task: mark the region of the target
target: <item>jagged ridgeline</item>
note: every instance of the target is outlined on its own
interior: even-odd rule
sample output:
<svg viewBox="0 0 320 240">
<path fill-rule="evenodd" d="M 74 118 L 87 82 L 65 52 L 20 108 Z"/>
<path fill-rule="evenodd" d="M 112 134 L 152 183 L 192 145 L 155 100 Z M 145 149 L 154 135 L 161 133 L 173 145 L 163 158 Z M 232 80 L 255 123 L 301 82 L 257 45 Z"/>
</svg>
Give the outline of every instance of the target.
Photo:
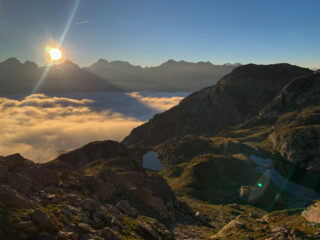
<svg viewBox="0 0 320 240">
<path fill-rule="evenodd" d="M 234 64 L 214 65 L 208 62 L 191 63 L 182 61 L 178 62 L 171 60 L 156 67 L 143 68 L 139 66 L 134 66 L 127 62 L 117 61 L 109 62 L 105 60 L 100 60 L 89 67 L 85 68 L 80 67 L 69 60 L 57 65 L 52 65 L 48 71 L 47 67 L 39 67 L 33 62 L 27 61 L 23 64 L 15 58 L 10 58 L 0 63 L 0 94 L 29 94 L 35 91 L 38 81 L 42 82 L 36 90 L 37 92 L 48 93 L 87 92 L 120 91 L 160 91 L 164 92 L 181 91 L 193 91 L 215 84 L 221 77 L 230 72 L 240 64 Z"/>
<path fill-rule="evenodd" d="M 150 121 L 134 129 L 129 136 L 125 138 L 123 142 L 128 145 L 155 146 L 174 137 L 190 134 L 212 136 L 216 134 L 225 128 L 236 125 L 257 115 L 261 109 L 273 100 L 281 91 L 283 87 L 293 79 L 303 75 L 312 74 L 311 70 L 287 64 L 259 65 L 249 64 L 237 68 L 229 74 L 224 77 L 215 85 L 196 92 L 187 97 L 177 106 L 160 114 L 155 115 Z"/>
<path fill-rule="evenodd" d="M 121 143 L 110 141 L 92 142 L 80 148 L 63 154 L 44 164 L 37 164 L 17 154 L 0 158 L 0 239 L 151 239 L 317 239 L 320 235 L 317 225 L 309 222 L 319 222 L 319 203 L 302 210 L 314 200 L 320 199 L 319 173 L 320 169 L 319 150 L 320 73 L 287 64 L 261 65 L 250 64 L 238 67 L 219 81 L 216 85 L 197 91 L 186 98 L 177 106 L 156 116 L 148 122 L 137 128 Z M 151 150 L 155 151 L 165 168 L 158 173 L 143 168 L 143 156 Z"/>
</svg>

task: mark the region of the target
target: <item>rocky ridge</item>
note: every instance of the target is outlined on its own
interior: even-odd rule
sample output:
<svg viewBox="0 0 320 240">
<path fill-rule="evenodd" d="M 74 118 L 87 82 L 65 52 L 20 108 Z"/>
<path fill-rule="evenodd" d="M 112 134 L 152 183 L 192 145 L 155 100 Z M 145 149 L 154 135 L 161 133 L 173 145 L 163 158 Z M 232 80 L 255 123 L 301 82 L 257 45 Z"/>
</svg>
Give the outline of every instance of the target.
<svg viewBox="0 0 320 240">
<path fill-rule="evenodd" d="M 0 239 L 122 239 L 130 234 L 134 239 L 172 239 L 172 232 L 161 221 L 168 224 L 188 212 L 188 208 L 178 201 L 168 185 L 159 175 L 143 170 L 141 159 L 134 154 L 134 149 L 128 149 L 122 144 L 111 141 L 103 141 L 101 142 L 94 142 L 74 151 L 61 155 L 57 159 L 46 164 L 36 164 L 24 158 L 18 154 L 0 158 L 1 179 L 0 192 L 1 223 L 0 232 Z"/>
<path fill-rule="evenodd" d="M 214 136 L 225 128 L 239 124 L 257 115 L 262 108 L 273 100 L 280 92 L 284 86 L 294 78 L 312 73 L 311 70 L 287 64 L 259 65 L 250 64 L 238 67 L 229 74 L 224 77 L 215 85 L 211 87 L 205 88 L 190 95 L 180 102 L 180 104 L 173 108 L 160 114 L 156 114 L 150 121 L 134 129 L 122 142 L 128 146 L 132 145 L 152 147 L 164 142 L 174 137 L 183 136 L 189 134 L 197 135 Z"/>
</svg>

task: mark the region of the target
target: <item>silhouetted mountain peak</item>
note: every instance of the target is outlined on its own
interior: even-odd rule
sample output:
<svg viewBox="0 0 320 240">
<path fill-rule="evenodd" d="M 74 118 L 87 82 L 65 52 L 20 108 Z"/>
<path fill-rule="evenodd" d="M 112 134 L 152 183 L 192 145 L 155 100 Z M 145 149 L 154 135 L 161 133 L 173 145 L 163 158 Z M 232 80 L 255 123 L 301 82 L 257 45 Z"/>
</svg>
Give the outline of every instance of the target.
<svg viewBox="0 0 320 240">
<path fill-rule="evenodd" d="M 106 64 L 110 62 L 104 59 L 100 59 L 96 62 L 98 63 L 102 63 L 100 64 L 105 63 L 106 63 Z"/>
<path fill-rule="evenodd" d="M 266 65 L 259 65 L 250 63 L 252 64 L 242 65 L 236 68 L 229 74 L 221 79 L 218 83 L 218 85 L 231 84 L 231 85 L 238 84 L 243 84 L 246 82 L 247 84 L 254 83 L 259 81 L 263 84 L 267 84 L 266 80 L 267 81 L 275 81 L 271 77 L 272 75 L 277 77 L 281 81 L 286 81 L 286 79 L 291 79 L 305 74 L 309 72 L 310 74 L 310 69 L 300 67 L 286 63 L 282 63 Z M 296 75 L 299 71 L 301 74 Z M 238 80 L 241 79 L 241 82 Z"/>
<path fill-rule="evenodd" d="M 21 63 L 17 58 L 13 57 L 11 58 L 9 58 L 2 62 L 3 64 L 8 65 L 13 65 L 11 66 L 17 65 L 21 65 Z"/>
<path fill-rule="evenodd" d="M 117 60 L 116 61 L 112 61 L 108 64 L 119 67 L 124 67 L 129 68 L 127 67 L 131 68 L 135 68 L 137 66 L 134 66 L 128 62 L 127 61 L 123 61 Z"/>
<path fill-rule="evenodd" d="M 176 65 L 178 62 L 172 59 L 169 59 L 169 60 L 161 64 L 160 67 L 164 67 Z"/>
<path fill-rule="evenodd" d="M 35 62 L 29 61 L 27 60 L 24 64 L 25 67 L 31 68 L 35 69 L 39 67 L 38 66 Z"/>
<path fill-rule="evenodd" d="M 79 69 L 79 66 L 71 61 L 70 59 L 67 59 L 60 64 L 60 65 L 65 66 L 69 66 L 78 67 Z"/>
</svg>

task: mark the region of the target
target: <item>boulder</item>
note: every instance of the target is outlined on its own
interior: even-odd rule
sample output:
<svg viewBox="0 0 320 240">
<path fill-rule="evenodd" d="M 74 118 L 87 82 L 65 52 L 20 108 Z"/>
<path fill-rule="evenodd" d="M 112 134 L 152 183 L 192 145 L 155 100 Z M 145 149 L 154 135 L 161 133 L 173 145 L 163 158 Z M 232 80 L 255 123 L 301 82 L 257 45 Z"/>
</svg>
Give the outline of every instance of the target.
<svg viewBox="0 0 320 240">
<path fill-rule="evenodd" d="M 209 217 L 205 214 L 204 214 L 199 211 L 197 211 L 194 215 L 201 223 L 206 225 L 210 221 Z"/>
<path fill-rule="evenodd" d="M 22 231 L 26 233 L 27 234 L 32 234 L 36 232 L 37 232 L 37 230 L 32 221 L 22 221 L 17 223 L 16 224 L 15 222 L 14 227 L 20 231 Z"/>
<path fill-rule="evenodd" d="M 54 232 L 58 231 L 58 228 L 54 221 L 44 212 L 39 210 L 37 210 L 32 213 L 32 218 L 33 222 L 37 224 L 40 227 L 52 232 Z"/>
<path fill-rule="evenodd" d="M 33 167 L 28 170 L 28 174 L 38 181 L 40 184 L 45 185 L 57 185 L 59 182 L 59 178 L 57 174 L 53 171 L 52 171 L 45 166 L 41 165 L 39 165 L 34 167 Z"/>
<path fill-rule="evenodd" d="M 141 222 L 139 225 L 139 228 L 148 235 L 148 236 L 153 238 L 154 239 L 161 239 L 160 235 L 153 229 L 151 225 L 145 222 Z"/>
<path fill-rule="evenodd" d="M 90 226 L 91 225 L 89 225 L 85 223 L 79 223 L 78 226 L 82 231 L 87 232 L 91 232 L 92 230 Z"/>
<path fill-rule="evenodd" d="M 10 207 L 23 208 L 34 208 L 34 204 L 32 202 L 21 195 L 15 190 L 10 187 L 6 185 L 0 185 L 0 203 Z"/>
<path fill-rule="evenodd" d="M 320 202 L 318 202 L 313 205 L 310 206 L 305 210 L 301 213 L 302 216 L 310 222 L 319 223 L 320 223 Z"/>
<path fill-rule="evenodd" d="M 85 199 L 80 202 L 80 204 L 83 209 L 83 210 L 91 212 L 96 211 L 100 208 L 100 204 L 96 201 L 92 199 Z"/>
<path fill-rule="evenodd" d="M 84 176 L 82 179 L 91 191 L 99 197 L 99 199 L 103 201 L 110 200 L 110 199 L 117 191 L 117 189 L 112 183 L 106 182 L 95 176 Z"/>
<path fill-rule="evenodd" d="M 263 190 L 260 189 L 255 187 L 249 186 L 241 186 L 239 191 L 240 193 L 240 200 L 247 203 L 256 203 L 263 199 L 264 194 Z"/>
<path fill-rule="evenodd" d="M 102 230 L 102 234 L 106 239 L 111 240 L 121 240 L 121 239 L 116 232 L 112 229 L 108 227 L 106 227 Z"/>
<path fill-rule="evenodd" d="M 33 187 L 32 180 L 28 177 L 25 176 L 18 173 L 9 172 L 8 174 L 7 172 L 6 183 L 6 184 L 10 186 L 15 189 L 21 193 L 25 194 L 29 194 L 31 191 Z"/>
<path fill-rule="evenodd" d="M 131 216 L 136 217 L 138 213 L 138 211 L 134 208 L 131 207 L 128 201 L 124 200 L 122 200 L 116 204 L 116 206 L 120 211 L 129 216 Z"/>
<path fill-rule="evenodd" d="M 227 235 L 236 230 L 243 229 L 245 228 L 245 224 L 241 223 L 238 219 L 235 219 L 231 221 L 226 225 L 216 234 L 210 237 L 210 239 L 219 239 L 226 236 Z"/>
</svg>

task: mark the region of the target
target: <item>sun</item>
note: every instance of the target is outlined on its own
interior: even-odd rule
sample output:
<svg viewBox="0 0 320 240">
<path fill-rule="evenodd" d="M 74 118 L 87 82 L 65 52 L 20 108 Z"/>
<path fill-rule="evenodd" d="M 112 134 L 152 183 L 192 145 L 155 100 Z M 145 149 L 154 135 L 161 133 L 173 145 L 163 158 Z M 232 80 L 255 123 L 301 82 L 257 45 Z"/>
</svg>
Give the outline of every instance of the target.
<svg viewBox="0 0 320 240">
<path fill-rule="evenodd" d="M 50 58 L 52 62 L 55 61 L 57 61 L 61 59 L 62 57 L 62 53 L 60 49 L 58 48 L 51 48 L 49 51 Z"/>
<path fill-rule="evenodd" d="M 47 62 L 56 63 L 60 63 L 63 58 L 63 54 L 61 49 L 57 47 L 53 47 L 52 44 L 50 47 L 50 45 L 45 47 L 45 51 L 47 56 Z"/>
</svg>

